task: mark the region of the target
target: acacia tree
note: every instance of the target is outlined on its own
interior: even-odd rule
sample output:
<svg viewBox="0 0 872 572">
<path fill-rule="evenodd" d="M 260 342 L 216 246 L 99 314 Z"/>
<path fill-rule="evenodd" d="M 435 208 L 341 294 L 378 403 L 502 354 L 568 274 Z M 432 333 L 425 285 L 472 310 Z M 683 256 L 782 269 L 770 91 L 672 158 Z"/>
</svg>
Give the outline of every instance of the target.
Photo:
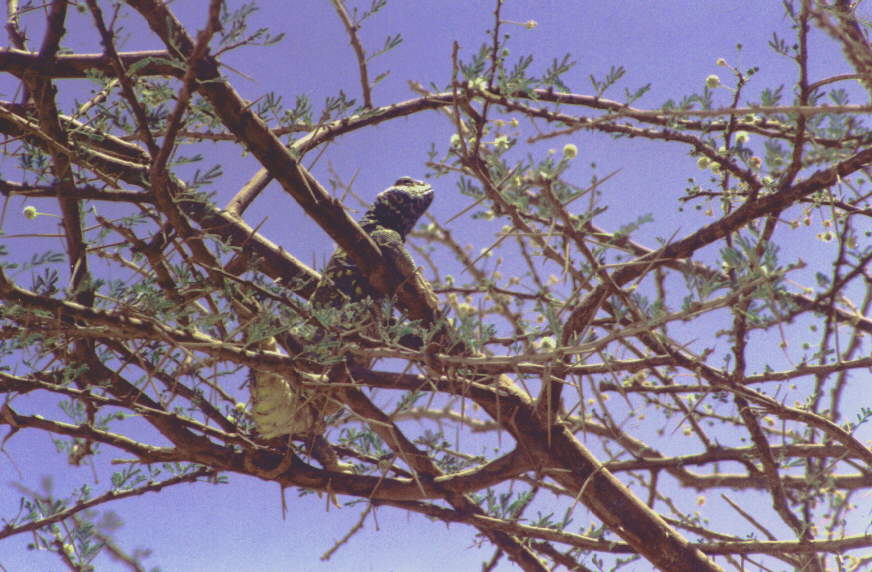
<svg viewBox="0 0 872 572">
<path fill-rule="evenodd" d="M 0 538 L 31 532 L 36 548 L 54 550 L 69 568 L 83 571 L 103 549 L 137 570 L 143 565 L 94 526 L 90 510 L 117 499 L 239 473 L 328 495 L 337 503 L 402 510 L 469 526 L 496 549 L 488 569 L 505 557 L 524 570 L 606 568 L 645 559 L 660 570 L 865 568 L 871 559 L 846 555 L 872 545 L 855 503 L 872 484 L 872 451 L 855 435 L 872 410 L 855 402 L 870 368 L 869 179 L 872 154 L 865 105 L 850 105 L 845 83 L 859 81 L 861 98 L 872 94 L 872 51 L 850 2 L 785 1 L 796 38 L 772 38 L 772 49 L 795 63 L 794 85 L 747 96 L 755 74 L 719 59 L 727 74 L 708 76 L 704 89 L 650 108 L 636 106 L 646 87 L 610 100 L 623 72 L 617 67 L 585 93 L 564 82 L 572 59 L 558 59 L 541 75 L 532 74 L 528 57 L 510 61 L 502 1 L 495 2 L 489 34 L 477 53 L 455 47 L 449 85 L 421 87 L 411 100 L 376 107 L 359 26 L 384 3 L 362 13 L 333 1 L 359 63 L 359 102 L 342 95 L 328 100 L 318 117 L 304 96 L 287 109 L 273 96 L 252 103 L 239 97 L 219 60 L 226 51 L 280 39 L 246 27 L 249 8 L 233 11 L 211 0 L 200 32 L 187 31 L 162 1 L 80 2 L 105 50 L 97 55 L 62 51 L 68 3 L 54 0 L 37 13 L 46 23 L 38 50 L 29 46 L 20 20 L 35 13 L 8 1 L 8 48 L 0 52 L 0 69 L 21 81 L 17 98 L 0 104 L 6 166 L 1 191 L 30 219 L 42 217 L 36 199 L 53 197 L 66 252 L 23 256 L 15 235 L 5 238 L 0 282 L 5 440 L 32 430 L 52 435 L 59 449 L 57 463 L 80 464 L 125 455 L 125 469 L 66 496 L 26 493 L 18 515 L 6 515 Z M 454 238 L 448 221 L 429 217 L 407 243 L 421 271 L 397 268 L 336 197 L 303 165 L 329 145 L 342 145 L 344 135 L 424 112 L 440 114 L 455 130 L 450 142 L 434 143 L 425 168 L 440 200 L 451 197 L 493 234 L 476 255 Z M 666 227 L 655 245 L 634 239 L 645 218 L 610 229 L 601 222 L 610 175 L 574 169 L 575 145 L 548 154 L 537 142 L 591 131 L 683 149 L 702 171 L 684 188 L 647 190 L 682 208 L 692 206 L 709 217 Z M 248 206 L 267 193 L 285 193 L 346 252 L 376 295 L 333 310 L 309 303 L 320 275 L 245 219 Z M 264 438 L 253 423 L 247 379 L 252 368 L 286 380 L 288 394 L 326 404 L 311 428 L 288 436 Z M 223 141 L 256 158 L 262 168 L 238 192 L 219 187 L 221 169 L 193 170 L 187 157 L 210 151 L 203 141 Z M 840 45 L 855 74 L 811 78 L 808 34 L 814 27 Z M 163 50 L 125 53 L 118 43 L 119 12 L 146 25 Z M 832 257 L 811 261 L 779 252 L 779 243 L 831 241 Z M 75 81 L 93 81 L 100 87 L 85 101 L 75 101 Z M 62 405 L 63 417 L 43 408 L 48 394 Z M 707 495 L 723 499 L 721 514 L 701 503 Z M 111 217 L 90 206 L 111 204 Z M 701 499 L 690 510 L 682 495 Z M 670 443 L 679 426 L 683 445 Z"/>
</svg>

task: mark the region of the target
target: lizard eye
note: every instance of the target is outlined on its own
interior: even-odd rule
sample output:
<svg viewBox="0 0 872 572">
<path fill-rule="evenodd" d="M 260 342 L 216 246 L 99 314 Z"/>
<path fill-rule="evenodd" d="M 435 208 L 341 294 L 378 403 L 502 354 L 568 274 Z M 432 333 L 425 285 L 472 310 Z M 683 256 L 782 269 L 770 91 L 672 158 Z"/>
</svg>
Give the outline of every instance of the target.
<svg viewBox="0 0 872 572">
<path fill-rule="evenodd" d="M 394 186 L 400 187 L 401 186 L 415 186 L 423 184 L 422 182 L 415 179 L 411 177 L 405 176 L 396 180 Z"/>
</svg>

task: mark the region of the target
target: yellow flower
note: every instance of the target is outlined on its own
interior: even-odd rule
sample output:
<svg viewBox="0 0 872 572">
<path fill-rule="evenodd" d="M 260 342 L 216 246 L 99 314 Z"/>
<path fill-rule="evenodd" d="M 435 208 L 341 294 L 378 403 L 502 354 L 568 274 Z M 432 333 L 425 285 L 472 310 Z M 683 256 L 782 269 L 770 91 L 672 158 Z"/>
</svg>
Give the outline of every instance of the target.
<svg viewBox="0 0 872 572">
<path fill-rule="evenodd" d="M 458 306 L 457 310 L 459 314 L 464 315 L 471 315 L 475 313 L 475 309 L 472 305 L 463 303 Z"/>
<path fill-rule="evenodd" d="M 495 149 L 500 150 L 507 150 L 511 146 L 511 142 L 508 136 L 500 136 L 496 137 L 493 143 Z"/>
<path fill-rule="evenodd" d="M 578 150 L 577 146 L 571 143 L 569 143 L 563 146 L 563 156 L 567 159 L 571 159 L 575 158 L 578 154 Z"/>
<path fill-rule="evenodd" d="M 536 28 L 538 26 L 538 22 L 532 19 L 525 22 L 524 25 L 528 30 L 532 30 Z"/>
<path fill-rule="evenodd" d="M 23 207 L 22 213 L 27 219 L 32 220 L 40 216 L 49 216 L 57 218 L 61 218 L 59 216 L 49 213 L 39 212 L 36 207 L 30 205 Z"/>
<path fill-rule="evenodd" d="M 480 77 L 469 80 L 468 85 L 470 89 L 484 91 L 487 87 L 487 83 L 485 79 Z"/>
<path fill-rule="evenodd" d="M 707 76 L 705 81 L 707 86 L 712 89 L 718 87 L 720 84 L 720 77 L 714 74 Z"/>
<path fill-rule="evenodd" d="M 718 58 L 716 61 L 716 65 L 722 67 L 727 67 L 728 65 L 725 59 L 723 58 Z"/>
</svg>

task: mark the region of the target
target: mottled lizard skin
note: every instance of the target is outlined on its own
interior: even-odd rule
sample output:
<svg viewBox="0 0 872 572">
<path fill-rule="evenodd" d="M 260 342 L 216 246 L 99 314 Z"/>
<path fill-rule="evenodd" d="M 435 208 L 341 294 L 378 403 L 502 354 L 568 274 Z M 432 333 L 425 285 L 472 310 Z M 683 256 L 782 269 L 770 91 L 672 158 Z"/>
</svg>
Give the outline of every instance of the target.
<svg viewBox="0 0 872 572">
<path fill-rule="evenodd" d="M 407 177 L 399 178 L 391 187 L 377 195 L 372 205 L 358 223 L 372 238 L 382 251 L 384 256 L 393 261 L 400 268 L 414 268 L 414 262 L 404 244 L 407 235 L 430 205 L 434 196 L 432 188 L 426 183 Z M 370 288 L 368 282 L 348 255 L 341 249 L 337 249 L 325 267 L 318 285 L 311 299 L 314 304 L 329 305 L 340 307 L 346 303 L 359 301 L 369 296 L 376 300 L 381 297 Z"/>
</svg>

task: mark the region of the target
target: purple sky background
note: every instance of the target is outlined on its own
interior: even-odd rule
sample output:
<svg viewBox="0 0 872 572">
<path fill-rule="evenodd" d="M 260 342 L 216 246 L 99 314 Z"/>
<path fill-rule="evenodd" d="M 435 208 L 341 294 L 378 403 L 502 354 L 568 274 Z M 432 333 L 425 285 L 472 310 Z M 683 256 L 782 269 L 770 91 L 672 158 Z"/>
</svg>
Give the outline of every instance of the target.
<svg viewBox="0 0 872 572">
<path fill-rule="evenodd" d="M 289 511 L 283 520 L 278 485 L 231 474 L 229 486 L 184 486 L 107 505 L 125 520 L 115 539 L 123 548 L 145 547 L 155 550 L 145 565 L 167 571 L 196 569 L 208 562 L 208 570 L 405 570 L 430 571 L 475 569 L 494 552 L 489 546 L 478 549 L 472 528 L 431 522 L 423 517 L 385 508 L 325 564 L 318 559 L 357 519 L 361 507 L 337 509 L 313 494 L 298 498 L 297 490 L 285 490 Z M 728 71 L 714 64 L 719 57 L 743 69 L 761 66 L 746 94 L 756 100 L 761 89 L 790 83 L 795 73 L 792 63 L 774 54 L 767 45 L 774 31 L 789 39 L 793 38 L 779 2 L 673 0 L 665 2 L 630 0 L 618 2 L 506 0 L 503 19 L 539 22 L 534 30 L 509 25 L 511 58 L 533 53 L 537 73 L 568 52 L 578 64 L 564 79 L 576 93 L 593 93 L 587 75 L 604 76 L 612 65 L 624 65 L 628 74 L 606 98 L 651 82 L 651 91 L 634 105 L 650 109 L 701 90 L 707 75 L 715 73 L 731 85 Z M 328 0 L 263 1 L 250 25 L 287 33 L 278 47 L 242 49 L 223 56 L 222 61 L 250 78 L 227 72 L 236 89 L 251 101 L 273 90 L 291 106 L 295 94 L 308 94 L 317 111 L 325 98 L 341 90 L 359 99 L 357 65 L 341 24 Z M 611 207 L 596 223 L 611 229 L 651 212 L 655 220 L 635 236 L 652 247 L 658 237 L 683 236 L 712 219 L 692 209 L 678 212 L 675 197 L 681 195 L 689 177 L 704 178 L 685 147 L 630 140 L 616 141 L 598 134 L 581 131 L 563 139 L 548 140 L 531 147 L 535 154 L 571 142 L 579 147 L 579 156 L 565 178 L 579 185 L 617 169 L 622 170 L 604 186 L 604 203 Z M 371 77 L 390 69 L 391 75 L 374 90 L 374 104 L 385 105 L 415 97 L 407 81 L 446 86 L 451 78 L 451 45 L 457 40 L 466 59 L 488 40 L 486 30 L 492 26 L 493 2 L 392 0 L 382 12 L 366 22 L 360 37 L 370 52 L 381 46 L 386 35 L 402 33 L 402 45 L 370 63 Z M 349 134 L 332 144 L 314 166 L 310 156 L 304 162 L 323 183 L 331 166 L 346 182 L 356 176 L 354 190 L 367 201 L 402 174 L 423 178 L 429 173 L 424 164 L 432 142 L 443 154 L 454 129 L 442 114 L 427 112 Z M 16 513 L 18 494 L 6 485 L 15 481 L 38 490 L 41 477 L 53 474 L 57 493 L 93 479 L 91 467 L 64 466 L 47 435 L 27 429 L 10 438 L 0 459 L 0 517 Z M 332 242 L 287 195 L 273 186 L 245 214 L 246 221 L 309 265 L 319 269 L 332 250 Z M 208 155 L 201 168 L 220 162 L 224 170 L 215 201 L 223 206 L 259 168 L 255 160 L 229 144 L 206 144 L 200 149 Z M 61 570 L 56 556 L 26 551 L 27 536 L 22 535 L 0 542 L 0 565 L 11 571 Z M 811 80 L 851 71 L 837 47 L 815 30 L 812 36 Z M 64 47 L 76 52 L 98 52 L 102 50 L 88 17 L 71 11 Z M 7 203 L 1 222 L 4 233 L 55 232 L 56 219 L 40 216 L 37 227 L 19 215 L 25 200 L 16 197 Z M 453 178 L 432 179 L 438 195 L 429 212 L 443 222 L 471 202 L 456 190 Z M 448 226 L 462 244 L 488 245 L 503 221 L 489 223 L 464 217 Z M 784 260 L 828 258 L 834 245 L 776 235 Z M 135 14 L 124 21 L 131 38 L 126 50 L 164 48 Z M 194 34 L 204 22 L 206 1 L 176 1 L 172 8 Z M 15 260 L 49 248 L 63 250 L 57 239 L 5 241 Z M 41 16 L 25 19 L 33 47 L 40 45 Z M 0 76 L 0 98 L 13 99 L 17 83 Z M 27 201 L 46 213 L 58 211 L 53 201 Z M 121 570 L 120 565 L 99 557 L 97 570 Z M 589 513 L 578 506 L 574 526 L 588 522 Z M 11 164 L 0 161 L 3 176 L 16 181 Z M 719 89 L 716 101 L 726 106 L 730 93 Z M 758 366 L 780 358 L 760 352 Z M 532 149 L 522 142 L 515 148 L 519 155 Z M 858 435 L 861 441 L 872 437 L 867 426 Z M 641 562 L 627 570 L 648 570 Z M 858 408 L 870 400 L 857 395 Z M 505 560 L 496 569 L 514 569 Z M 370 2 L 349 3 L 364 9 Z M 111 214 L 111 204 L 97 207 Z M 101 464 L 118 455 L 106 454 Z"/>
</svg>

